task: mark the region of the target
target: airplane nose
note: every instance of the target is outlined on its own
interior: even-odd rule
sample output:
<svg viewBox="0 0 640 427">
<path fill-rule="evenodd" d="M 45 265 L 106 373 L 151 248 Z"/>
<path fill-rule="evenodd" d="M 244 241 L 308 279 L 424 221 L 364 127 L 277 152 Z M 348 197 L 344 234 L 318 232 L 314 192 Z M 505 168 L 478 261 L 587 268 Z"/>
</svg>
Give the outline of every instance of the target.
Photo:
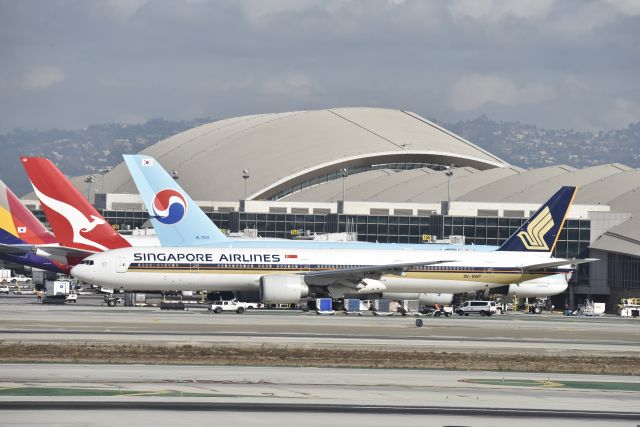
<svg viewBox="0 0 640 427">
<path fill-rule="evenodd" d="M 86 271 L 86 266 L 81 265 L 77 265 L 73 267 L 72 266 L 70 273 L 72 277 L 82 280 L 86 280 L 86 274 L 82 274 L 87 272 Z"/>
</svg>

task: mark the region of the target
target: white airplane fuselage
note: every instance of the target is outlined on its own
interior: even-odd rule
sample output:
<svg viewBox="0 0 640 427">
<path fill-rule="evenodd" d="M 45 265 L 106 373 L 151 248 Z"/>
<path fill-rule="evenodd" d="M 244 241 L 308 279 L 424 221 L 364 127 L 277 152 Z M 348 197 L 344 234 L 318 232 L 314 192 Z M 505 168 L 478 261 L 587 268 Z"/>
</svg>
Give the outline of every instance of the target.
<svg viewBox="0 0 640 427">
<path fill-rule="evenodd" d="M 395 248 L 391 245 L 366 245 L 356 248 L 318 248 L 268 244 L 251 248 L 252 242 L 233 242 L 217 247 L 198 248 L 142 247 L 122 248 L 93 255 L 72 269 L 72 276 L 90 284 L 124 290 L 167 291 L 176 290 L 239 291 L 254 291 L 259 289 L 261 277 L 269 275 L 301 275 L 312 272 L 394 264 L 423 263 L 438 261 L 451 261 L 441 264 L 408 268 L 402 275 L 387 274 L 380 278 L 386 292 L 436 292 L 451 293 L 466 292 L 517 283 L 558 273 L 558 267 L 533 273 L 523 271 L 523 266 L 558 261 L 544 253 L 495 251 L 487 252 Z"/>
</svg>

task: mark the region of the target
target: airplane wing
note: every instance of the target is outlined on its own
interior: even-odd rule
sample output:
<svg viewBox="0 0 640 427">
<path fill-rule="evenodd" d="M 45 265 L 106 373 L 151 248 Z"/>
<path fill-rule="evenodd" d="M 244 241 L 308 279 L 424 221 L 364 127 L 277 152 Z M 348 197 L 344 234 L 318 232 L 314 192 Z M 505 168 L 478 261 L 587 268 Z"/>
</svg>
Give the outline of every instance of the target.
<svg viewBox="0 0 640 427">
<path fill-rule="evenodd" d="M 32 251 L 33 245 L 27 244 L 0 244 L 0 253 L 19 255 L 23 255 Z"/>
<path fill-rule="evenodd" d="M 378 280 L 384 275 L 390 274 L 399 275 L 411 268 L 440 264 L 450 262 L 455 262 L 452 260 L 437 260 L 437 261 L 410 263 L 401 263 L 373 266 L 357 267 L 331 270 L 313 271 L 304 274 L 305 282 L 312 285 L 325 286 L 334 283 L 339 283 L 356 288 L 358 284 L 362 279 L 367 278 Z"/>
<path fill-rule="evenodd" d="M 599 259 L 591 258 L 587 258 L 585 259 L 568 259 L 560 261 L 556 261 L 544 263 L 534 264 L 527 265 L 522 267 L 522 270 L 526 272 L 533 272 L 543 270 L 549 268 L 558 267 L 567 265 L 574 266 L 585 263 L 596 261 Z"/>
<path fill-rule="evenodd" d="M 57 245 L 35 245 L 31 247 L 33 251 L 39 250 L 45 252 L 50 255 L 54 257 L 63 257 L 84 258 L 91 255 L 98 253 L 100 251 L 93 251 L 63 246 L 55 244 Z"/>
</svg>

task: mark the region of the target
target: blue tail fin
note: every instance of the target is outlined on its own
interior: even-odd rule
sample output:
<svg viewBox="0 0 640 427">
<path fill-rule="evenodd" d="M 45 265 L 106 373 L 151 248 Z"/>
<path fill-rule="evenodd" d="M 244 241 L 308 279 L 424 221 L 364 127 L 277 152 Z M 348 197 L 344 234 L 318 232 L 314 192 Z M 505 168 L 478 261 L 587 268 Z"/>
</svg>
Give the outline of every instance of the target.
<svg viewBox="0 0 640 427">
<path fill-rule="evenodd" d="M 163 168 L 154 158 L 143 155 L 123 155 L 124 159 L 150 215 L 150 219 L 162 246 L 202 246 L 211 243 L 229 240 Z"/>
<path fill-rule="evenodd" d="M 506 241 L 498 250 L 505 251 L 544 252 L 550 253 L 554 250 L 558 237 L 563 226 L 569 209 L 577 191 L 576 187 L 564 186 L 559 190 Z"/>
</svg>

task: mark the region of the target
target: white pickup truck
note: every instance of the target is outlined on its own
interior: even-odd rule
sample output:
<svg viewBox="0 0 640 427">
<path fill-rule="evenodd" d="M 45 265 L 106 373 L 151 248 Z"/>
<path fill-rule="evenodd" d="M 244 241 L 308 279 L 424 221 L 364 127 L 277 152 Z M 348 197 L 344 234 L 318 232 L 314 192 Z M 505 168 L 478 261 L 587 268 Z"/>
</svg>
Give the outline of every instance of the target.
<svg viewBox="0 0 640 427">
<path fill-rule="evenodd" d="M 11 277 L 7 280 L 12 283 L 27 284 L 31 283 L 32 279 L 23 275 L 18 275 Z"/>
<path fill-rule="evenodd" d="M 261 303 L 242 302 L 235 300 L 218 300 L 220 301 L 215 301 L 208 307 L 209 311 L 216 313 L 220 313 L 224 311 L 234 311 L 239 314 L 243 313 L 245 310 L 250 309 L 261 308 Z"/>
</svg>

